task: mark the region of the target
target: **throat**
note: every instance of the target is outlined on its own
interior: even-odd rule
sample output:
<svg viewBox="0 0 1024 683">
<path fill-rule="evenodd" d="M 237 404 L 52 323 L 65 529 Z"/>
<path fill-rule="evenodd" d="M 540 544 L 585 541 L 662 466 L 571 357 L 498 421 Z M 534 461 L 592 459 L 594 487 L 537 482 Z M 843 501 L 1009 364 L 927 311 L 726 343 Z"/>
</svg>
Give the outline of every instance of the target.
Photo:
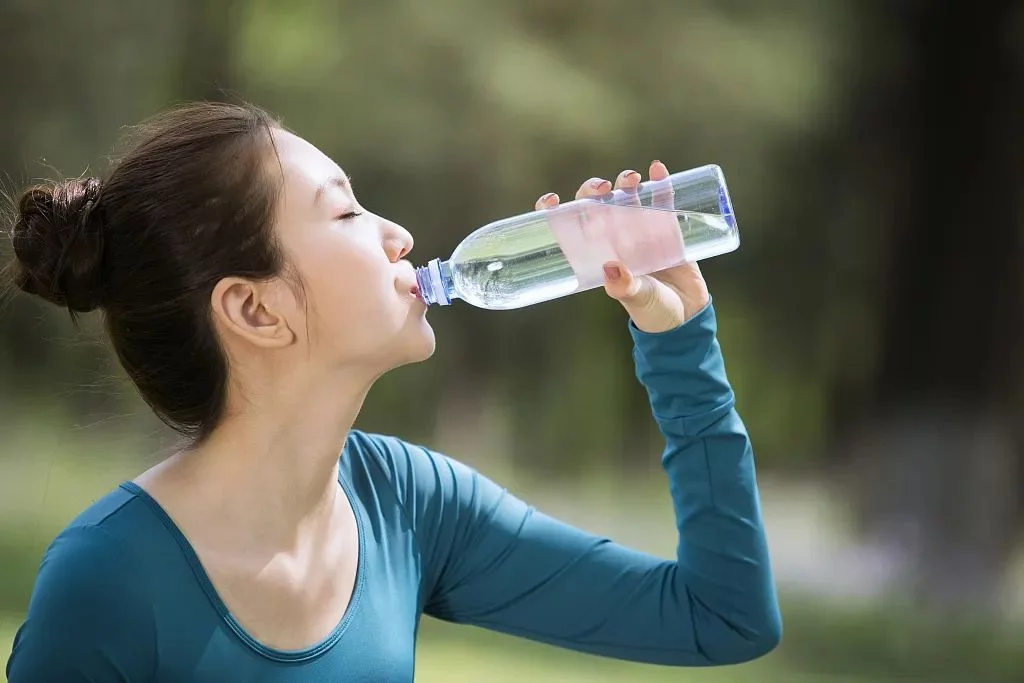
<svg viewBox="0 0 1024 683">
<path fill-rule="evenodd" d="M 325 533 L 302 539 L 294 548 L 269 549 L 232 557 L 219 557 L 210 551 L 209 579 L 229 612 L 252 639 L 269 648 L 288 651 L 308 649 L 320 643 L 340 627 L 350 607 L 358 577 L 359 555 L 358 527 L 353 509 L 345 496 L 340 495 L 344 501 Z"/>
<path fill-rule="evenodd" d="M 136 481 L 163 510 L 184 537 L 216 599 L 248 637 L 264 647 L 283 652 L 305 650 L 321 643 L 340 627 L 352 604 L 361 558 L 356 506 L 335 476 L 330 507 L 323 514 L 307 517 L 299 523 L 275 528 L 272 534 L 259 523 L 267 513 L 245 517 L 243 507 L 206 494 L 202 482 L 194 482 L 174 470 L 153 468 Z"/>
</svg>

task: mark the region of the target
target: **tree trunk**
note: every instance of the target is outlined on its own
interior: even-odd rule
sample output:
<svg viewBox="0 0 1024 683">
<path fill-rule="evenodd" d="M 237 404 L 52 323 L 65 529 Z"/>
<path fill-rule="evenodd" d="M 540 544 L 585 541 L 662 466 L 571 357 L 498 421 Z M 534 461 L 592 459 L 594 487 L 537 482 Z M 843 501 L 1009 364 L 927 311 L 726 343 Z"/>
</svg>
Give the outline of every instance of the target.
<svg viewBox="0 0 1024 683">
<path fill-rule="evenodd" d="M 877 25 L 896 32 L 885 44 L 907 47 L 901 68 L 865 85 L 857 95 L 853 134 L 868 141 L 861 149 L 858 184 L 864 201 L 884 208 L 885 232 L 878 337 L 879 354 L 874 372 L 853 394 L 843 397 L 837 425 L 859 489 L 857 505 L 867 534 L 894 552 L 918 598 L 933 606 L 960 609 L 993 606 L 1018 532 L 1023 441 L 1018 427 L 1024 335 L 1024 295 L 1020 189 L 1024 84 L 1011 54 L 1015 1 L 976 3 L 901 3 L 902 11 L 887 3 L 874 3 Z"/>
</svg>

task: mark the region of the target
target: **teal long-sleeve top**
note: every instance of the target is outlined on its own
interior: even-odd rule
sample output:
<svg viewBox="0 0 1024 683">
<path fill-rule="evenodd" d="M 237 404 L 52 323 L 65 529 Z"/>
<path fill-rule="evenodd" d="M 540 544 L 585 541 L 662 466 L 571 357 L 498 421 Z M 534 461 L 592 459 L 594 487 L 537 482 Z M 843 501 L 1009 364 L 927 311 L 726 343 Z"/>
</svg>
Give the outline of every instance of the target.
<svg viewBox="0 0 1024 683">
<path fill-rule="evenodd" d="M 127 481 L 86 509 L 59 534 L 44 555 L 25 620 L 16 636 L 7 669 L 9 683 L 208 683 L 230 681 L 289 683 L 412 681 L 416 632 L 421 615 L 478 626 L 579 651 L 636 661 L 684 667 L 740 663 L 768 653 L 780 639 L 781 623 L 761 514 L 750 441 L 735 407 L 716 336 L 715 314 L 710 304 L 681 328 L 649 335 L 630 325 L 637 376 L 645 387 L 665 444 L 662 456 L 679 532 L 677 556 L 670 560 L 642 553 L 550 518 L 459 461 L 396 438 L 351 431 L 340 457 L 340 483 L 355 508 L 359 542 L 356 584 L 344 618 L 324 641 L 301 651 L 279 651 L 257 643 L 227 611 L 186 538 L 151 497 Z"/>
</svg>

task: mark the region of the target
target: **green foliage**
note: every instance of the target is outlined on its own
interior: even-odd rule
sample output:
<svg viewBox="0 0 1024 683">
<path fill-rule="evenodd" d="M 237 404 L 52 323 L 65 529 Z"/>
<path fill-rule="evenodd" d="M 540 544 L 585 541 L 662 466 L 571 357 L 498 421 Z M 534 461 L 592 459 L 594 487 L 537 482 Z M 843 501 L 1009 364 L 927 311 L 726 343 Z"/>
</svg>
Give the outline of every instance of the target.
<svg viewBox="0 0 1024 683">
<path fill-rule="evenodd" d="M 787 619 L 787 630 L 797 632 L 788 638 L 782 649 L 754 662 L 735 666 L 688 669 L 684 671 L 583 655 L 474 628 L 449 625 L 425 618 L 421 626 L 417 651 L 417 681 L 456 683 L 485 680 L 501 683 L 524 680 L 593 683 L 628 681 L 689 681 L 693 683 L 897 683 L 943 683 L 947 681 L 979 683 L 1003 683 L 1021 679 L 1020 650 L 994 646 L 982 638 L 960 641 L 955 628 L 947 631 L 952 640 L 941 640 L 918 648 L 892 629 L 876 614 L 857 624 L 837 624 L 834 613 L 819 608 Z M 0 614 L 0 663 L 6 662 L 14 631 L 20 621 L 19 613 Z M 969 656 L 950 665 L 952 657 L 964 653 Z M 796 638 L 814 633 L 802 646 Z M 857 637 L 869 632 L 876 633 L 876 637 Z M 858 649 L 870 645 L 876 649 Z"/>
<path fill-rule="evenodd" d="M 961 614 L 926 614 L 899 607 L 898 603 L 881 606 L 859 604 L 854 606 L 805 600 L 787 601 L 783 607 L 786 626 L 785 645 L 780 652 L 790 665 L 804 671 L 858 676 L 870 679 L 877 677 L 892 677 L 897 680 L 913 679 L 935 683 L 1001 683 L 1024 680 L 1024 648 L 1020 626 L 998 625 L 989 620 L 980 621 L 966 618 Z"/>
<path fill-rule="evenodd" d="M 818 442 L 827 371 L 807 361 L 818 336 L 793 340 L 756 292 L 772 269 L 760 255 L 761 244 L 818 229 L 815 217 L 791 215 L 786 193 L 793 180 L 775 172 L 789 146 L 818 126 L 837 86 L 830 72 L 839 62 L 845 35 L 830 14 L 810 3 L 791 0 L 784 12 L 755 3 L 651 3 L 627 10 L 620 3 L 592 2 L 583 13 L 578 4 L 561 0 L 481 5 L 463 0 L 332 3 L 316 0 L 207 4 L 181 0 L 154 8 L 143 2 L 127 10 L 98 7 L 89 12 L 90 31 L 103 33 L 101 51 L 81 45 L 81 19 L 39 3 L 17 3 L 16 22 L 9 62 L 42 64 L 74 87 L 63 95 L 21 71 L 0 75 L 0 92 L 22 92 L 0 132 L 0 166 L 17 183 L 45 174 L 95 172 L 121 128 L 179 99 L 213 96 L 249 99 L 280 114 L 286 125 L 318 144 L 350 173 L 363 203 L 409 227 L 418 241 L 412 257 L 419 262 L 448 253 L 462 236 L 483 223 L 531 209 L 536 197 L 552 189 L 568 199 L 582 180 L 663 159 L 675 170 L 718 161 L 728 174 L 745 241 L 741 250 L 705 267 L 724 319 L 730 369 L 743 391 L 745 415 L 757 431 L 761 462 L 804 459 Z M 490 313 L 460 305 L 432 314 L 440 348 L 433 362 L 389 378 L 371 395 L 362 417 L 364 424 L 417 437 L 456 432 L 458 425 L 484 420 L 493 426 L 494 449 L 527 466 L 570 475 L 604 462 L 624 465 L 653 442 L 644 396 L 637 387 L 618 306 L 593 293 L 514 312 Z M 85 395 L 79 388 L 120 372 L 92 348 L 68 343 L 75 333 L 57 311 L 18 298 L 5 314 L 0 339 L 0 380 L 52 400 L 122 394 L 109 410 L 135 413 L 141 406 L 129 388 L 114 393 L 106 382 Z M 440 385 L 444 394 L 438 408 L 426 411 L 418 397 Z M 812 278 L 819 263 L 800 264 Z M 88 411 L 89 400 L 70 404 Z"/>
</svg>

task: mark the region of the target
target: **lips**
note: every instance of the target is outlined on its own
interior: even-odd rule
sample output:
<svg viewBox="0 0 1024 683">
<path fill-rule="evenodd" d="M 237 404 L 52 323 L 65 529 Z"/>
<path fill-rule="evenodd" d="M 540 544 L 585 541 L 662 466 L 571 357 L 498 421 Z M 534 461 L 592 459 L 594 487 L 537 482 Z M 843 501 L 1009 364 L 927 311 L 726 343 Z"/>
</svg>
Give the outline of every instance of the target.
<svg viewBox="0 0 1024 683">
<path fill-rule="evenodd" d="M 418 299 L 422 300 L 419 285 L 414 268 L 410 262 L 403 260 L 399 264 L 404 272 L 399 275 L 397 284 L 402 287 L 407 289 L 410 295 Z"/>
</svg>

